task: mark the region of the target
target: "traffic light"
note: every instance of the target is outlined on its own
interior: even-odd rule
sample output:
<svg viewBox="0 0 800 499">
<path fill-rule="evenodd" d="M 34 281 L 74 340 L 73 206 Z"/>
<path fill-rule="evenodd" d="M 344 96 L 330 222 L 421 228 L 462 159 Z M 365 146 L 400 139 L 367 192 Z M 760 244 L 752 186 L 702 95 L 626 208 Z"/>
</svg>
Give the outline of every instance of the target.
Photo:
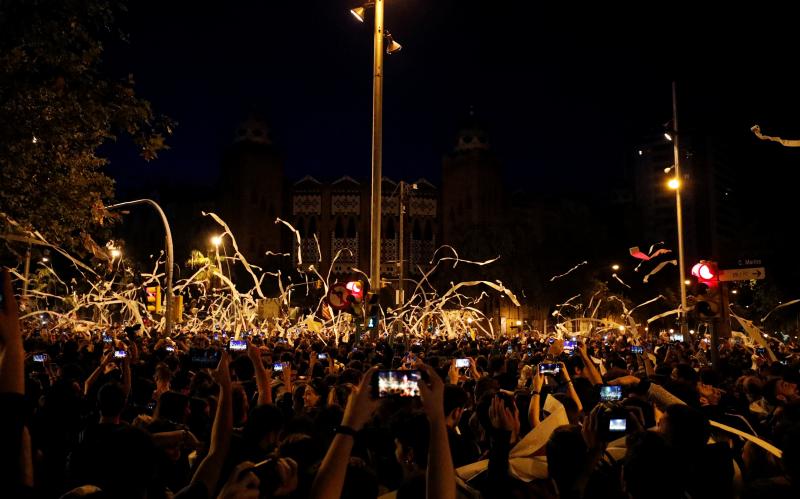
<svg viewBox="0 0 800 499">
<path fill-rule="evenodd" d="M 367 292 L 365 303 L 366 308 L 365 321 L 367 329 L 372 330 L 377 330 L 379 322 L 380 316 L 379 293 Z"/>
<path fill-rule="evenodd" d="M 722 298 L 720 290 L 718 268 L 716 262 L 710 261 L 702 260 L 693 266 L 691 273 L 696 277 L 698 282 L 695 293 L 696 295 L 696 301 L 694 309 L 699 320 L 710 320 L 719 317 L 722 310 Z"/>
<path fill-rule="evenodd" d="M 160 286 L 145 287 L 146 294 L 146 298 L 147 310 L 150 312 L 154 312 L 160 314 L 162 305 L 161 298 L 161 290 Z"/>
<path fill-rule="evenodd" d="M 349 298 L 351 302 L 360 303 L 362 302 L 364 295 L 365 286 L 364 282 L 360 280 L 346 282 L 346 286 L 345 286 L 349 293 Z"/>
<path fill-rule="evenodd" d="M 172 297 L 173 301 L 173 319 L 175 323 L 179 323 L 183 322 L 183 295 L 177 295 Z"/>
</svg>

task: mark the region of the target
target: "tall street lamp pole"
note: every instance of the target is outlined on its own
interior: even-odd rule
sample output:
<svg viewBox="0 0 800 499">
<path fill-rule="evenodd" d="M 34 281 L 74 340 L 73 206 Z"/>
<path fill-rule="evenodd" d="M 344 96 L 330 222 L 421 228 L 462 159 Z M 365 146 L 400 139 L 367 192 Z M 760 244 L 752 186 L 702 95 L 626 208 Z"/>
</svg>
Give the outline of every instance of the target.
<svg viewBox="0 0 800 499">
<path fill-rule="evenodd" d="M 375 13 L 373 59 L 373 104 L 372 157 L 371 212 L 371 250 L 370 277 L 372 290 L 376 292 L 380 289 L 381 284 L 380 267 L 381 240 L 382 164 L 382 118 L 383 96 L 383 63 L 384 41 L 384 0 L 374 0 Z"/>
<path fill-rule="evenodd" d="M 673 126 L 672 131 L 673 152 L 674 160 L 674 178 L 675 182 L 671 182 L 670 186 L 674 188 L 676 199 L 676 212 L 677 220 L 679 268 L 679 285 L 681 301 L 681 310 L 679 316 L 681 334 L 686 335 L 688 331 L 688 327 L 686 318 L 687 306 L 687 295 L 685 281 L 685 264 L 683 230 L 682 203 L 681 198 L 682 179 L 680 172 L 680 163 L 679 140 L 677 112 L 676 85 L 675 80 L 672 83 L 672 105 L 673 117 L 672 122 Z"/>
<path fill-rule="evenodd" d="M 148 199 L 137 200 L 119 203 L 105 207 L 106 210 L 112 210 L 129 206 L 146 204 L 151 206 L 157 211 L 161 218 L 165 231 L 166 259 L 166 294 L 165 335 L 170 336 L 172 331 L 174 317 L 173 312 L 173 268 L 174 264 L 173 249 L 173 243 L 171 231 L 167 218 L 161 207 L 155 201 Z"/>
</svg>

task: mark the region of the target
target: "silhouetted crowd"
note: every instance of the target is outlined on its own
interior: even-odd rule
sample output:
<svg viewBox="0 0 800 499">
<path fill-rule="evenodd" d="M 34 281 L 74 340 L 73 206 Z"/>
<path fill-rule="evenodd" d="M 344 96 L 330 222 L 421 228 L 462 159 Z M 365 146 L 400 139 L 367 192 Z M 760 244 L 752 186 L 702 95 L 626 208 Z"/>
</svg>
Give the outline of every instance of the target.
<svg viewBox="0 0 800 499">
<path fill-rule="evenodd" d="M 619 333 L 579 335 L 574 346 L 559 339 L 527 334 L 498 339 L 446 338 L 364 337 L 356 344 L 327 342 L 312 332 L 284 339 L 244 335 L 246 349 L 233 351 L 225 331 L 175 332 L 171 337 L 129 326 L 89 331 L 37 329 L 20 324 L 10 283 L 6 273 L 0 321 L 0 498 L 91 498 L 374 498 L 387 494 L 401 498 L 495 497 L 500 498 L 800 498 L 800 349 L 796 343 L 775 345 L 773 360 L 769 353 L 726 338 L 719 347 L 719 365 L 712 366 L 709 341 L 694 334 L 681 343 L 664 337 L 642 339 L 640 354 L 631 336 Z"/>
</svg>

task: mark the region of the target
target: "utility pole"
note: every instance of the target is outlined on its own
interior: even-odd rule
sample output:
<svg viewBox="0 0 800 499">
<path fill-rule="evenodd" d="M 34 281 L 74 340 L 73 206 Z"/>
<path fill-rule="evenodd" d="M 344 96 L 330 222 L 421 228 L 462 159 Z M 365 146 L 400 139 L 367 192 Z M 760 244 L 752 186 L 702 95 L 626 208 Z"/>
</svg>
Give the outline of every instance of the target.
<svg viewBox="0 0 800 499">
<path fill-rule="evenodd" d="M 373 57 L 373 123 L 372 146 L 371 219 L 371 254 L 370 271 L 371 289 L 376 292 L 380 290 L 381 285 L 380 264 L 381 245 L 382 159 L 382 118 L 383 96 L 383 63 L 384 41 L 384 0 L 375 0 L 374 50 Z"/>
<path fill-rule="evenodd" d="M 681 197 L 682 181 L 680 170 L 680 162 L 679 139 L 677 111 L 676 84 L 674 80 L 672 83 L 672 103 L 673 117 L 672 122 L 673 126 L 672 131 L 673 152 L 674 160 L 674 178 L 678 181 L 675 190 L 678 240 L 679 274 L 679 286 L 681 302 L 681 307 L 679 317 L 681 334 L 687 337 L 688 331 L 687 316 L 687 296 L 685 280 L 685 264 L 683 230 L 682 205 Z"/>
</svg>

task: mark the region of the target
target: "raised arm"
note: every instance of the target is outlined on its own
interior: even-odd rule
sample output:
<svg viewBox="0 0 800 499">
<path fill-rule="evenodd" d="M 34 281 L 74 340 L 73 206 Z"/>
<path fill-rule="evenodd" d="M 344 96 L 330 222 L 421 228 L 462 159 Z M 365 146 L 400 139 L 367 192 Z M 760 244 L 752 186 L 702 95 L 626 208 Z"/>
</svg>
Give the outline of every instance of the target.
<svg viewBox="0 0 800 499">
<path fill-rule="evenodd" d="M 219 386 L 220 390 L 214 422 L 212 428 L 209 452 L 199 465 L 192 479 L 192 483 L 200 481 L 205 485 L 209 495 L 215 491 L 225 459 L 228 453 L 233 425 L 232 396 L 232 388 L 229 369 L 229 360 L 227 352 L 223 352 L 220 362 L 213 375 Z"/>
<path fill-rule="evenodd" d="M 254 366 L 258 393 L 257 405 L 272 404 L 271 371 L 264 367 L 259 348 L 255 348 L 248 342 L 247 350 L 247 354 Z"/>
<path fill-rule="evenodd" d="M 603 383 L 602 377 L 600 373 L 589 355 L 585 343 L 581 342 L 579 347 L 579 351 L 582 359 L 585 365 L 585 369 L 587 373 L 587 378 L 591 381 L 593 385 L 602 385 Z"/>
<path fill-rule="evenodd" d="M 339 499 L 344 485 L 345 476 L 354 441 L 354 434 L 361 430 L 378 406 L 378 402 L 371 397 L 370 381 L 377 368 L 374 367 L 365 373 L 356 391 L 349 398 L 342 421 L 341 429 L 337 433 L 322 462 L 312 485 L 310 499 Z"/>
<path fill-rule="evenodd" d="M 561 370 L 564 380 L 567 385 L 568 393 L 573 400 L 576 404 L 579 412 L 583 410 L 582 403 L 574 387 L 574 384 L 570 377 L 569 373 L 564 363 L 560 361 Z"/>
<path fill-rule="evenodd" d="M 25 402 L 24 397 L 24 352 L 18 315 L 18 307 L 14 296 L 9 274 L 6 270 L 2 270 L 0 285 L 2 290 L 3 301 L 0 305 L 0 405 L 2 409 L 0 413 L 0 483 L 4 483 L 3 490 L 9 497 L 21 495 L 19 488 L 24 485 L 31 486 L 29 478 L 32 467 L 32 457 L 29 437 L 24 435 Z"/>
<path fill-rule="evenodd" d="M 430 439 L 426 483 L 426 498 L 431 499 L 456 499 L 456 488 L 455 473 L 450 449 L 445 421 L 443 397 L 444 393 L 444 383 L 434 369 L 427 365 L 419 363 L 417 367 L 427 374 L 428 381 L 419 381 L 420 390 L 423 407 L 428 418 L 430 427 Z"/>
<path fill-rule="evenodd" d="M 540 413 L 541 409 L 541 392 L 545 378 L 539 373 L 538 366 L 536 366 L 532 382 L 533 388 L 532 390 L 528 413 L 529 421 L 533 429 L 541 423 L 541 417 Z"/>
<path fill-rule="evenodd" d="M 83 389 L 84 393 L 84 396 L 88 396 L 92 386 L 102 373 L 105 365 L 109 363 L 113 354 L 113 350 L 105 354 L 102 358 L 100 365 L 93 371 L 89 377 L 85 380 Z"/>
</svg>

